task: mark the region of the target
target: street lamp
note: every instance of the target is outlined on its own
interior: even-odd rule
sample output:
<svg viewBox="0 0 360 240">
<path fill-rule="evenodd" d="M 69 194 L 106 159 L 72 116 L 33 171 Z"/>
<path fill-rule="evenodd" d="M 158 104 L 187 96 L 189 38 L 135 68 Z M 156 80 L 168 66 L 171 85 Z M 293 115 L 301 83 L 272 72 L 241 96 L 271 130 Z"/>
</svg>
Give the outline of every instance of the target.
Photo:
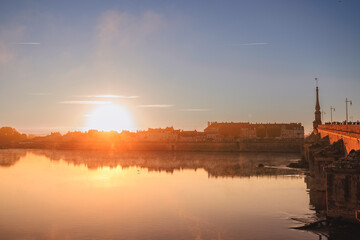
<svg viewBox="0 0 360 240">
<path fill-rule="evenodd" d="M 330 109 L 331 111 L 331 125 L 333 123 L 332 112 L 334 111 L 335 113 L 335 107 L 334 109 L 331 105 Z"/>
<path fill-rule="evenodd" d="M 346 124 L 348 124 L 348 103 L 350 103 L 350 107 L 352 105 L 352 101 L 347 99 L 346 97 Z"/>
</svg>

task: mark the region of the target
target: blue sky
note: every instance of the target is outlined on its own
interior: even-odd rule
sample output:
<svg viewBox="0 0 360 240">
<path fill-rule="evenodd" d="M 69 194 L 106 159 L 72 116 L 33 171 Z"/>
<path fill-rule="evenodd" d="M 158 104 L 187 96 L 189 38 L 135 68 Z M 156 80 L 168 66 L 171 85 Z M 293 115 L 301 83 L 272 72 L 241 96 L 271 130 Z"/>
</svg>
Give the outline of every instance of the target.
<svg viewBox="0 0 360 240">
<path fill-rule="evenodd" d="M 314 76 L 319 78 L 321 108 L 326 112 L 324 120 L 330 121 L 330 105 L 335 107 L 334 120 L 345 120 L 345 97 L 354 101 L 349 113 L 353 120 L 359 119 L 360 87 L 360 2 L 323 0 L 303 1 L 253 1 L 1 1 L 0 8 L 0 126 L 9 125 L 27 132 L 62 131 L 83 129 L 95 108 L 101 107 L 100 101 L 111 102 L 123 108 L 132 119 L 132 129 L 172 126 L 176 128 L 202 130 L 208 121 L 301 122 L 309 132 L 314 117 L 315 85 Z M 117 95 L 110 97 L 99 97 L 99 95 Z"/>
</svg>

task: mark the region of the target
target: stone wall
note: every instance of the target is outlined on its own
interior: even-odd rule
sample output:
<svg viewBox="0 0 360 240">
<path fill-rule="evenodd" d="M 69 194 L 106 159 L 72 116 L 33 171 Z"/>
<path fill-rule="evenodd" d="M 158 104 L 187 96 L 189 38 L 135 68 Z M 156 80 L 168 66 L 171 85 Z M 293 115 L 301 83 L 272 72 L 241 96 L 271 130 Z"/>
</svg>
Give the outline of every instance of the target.
<svg viewBox="0 0 360 240">
<path fill-rule="evenodd" d="M 345 221 L 355 222 L 359 222 L 360 202 L 360 151 L 351 151 L 348 156 L 337 161 L 325 168 L 326 176 L 326 188 L 327 210 L 327 216 L 331 218 L 338 218 Z"/>
<path fill-rule="evenodd" d="M 323 139 L 318 140 L 311 145 L 307 147 L 305 158 L 306 160 L 309 164 L 309 170 L 310 176 L 313 176 L 314 174 L 315 161 L 314 157 L 315 153 L 330 145 L 330 141 L 328 137 L 321 138 Z"/>
<path fill-rule="evenodd" d="M 326 191 L 323 191 L 317 190 L 318 186 L 317 188 L 318 183 L 316 182 L 315 178 L 310 176 L 306 176 L 305 181 L 309 192 L 310 204 L 316 212 L 317 214 L 321 214 L 321 216 L 325 216 L 326 212 Z"/>
<path fill-rule="evenodd" d="M 332 169 L 327 171 L 327 183 L 326 181 L 327 191 L 326 193 L 327 197 L 327 216 L 333 218 L 340 218 L 343 220 L 353 222 L 357 222 L 356 218 L 355 218 L 357 210 L 360 211 L 360 172 L 352 169 Z"/>
<path fill-rule="evenodd" d="M 319 149 L 313 153 L 311 160 L 309 163 L 310 176 L 314 178 L 314 182 L 315 182 L 314 186 L 316 190 L 322 191 L 326 191 L 326 182 L 325 167 L 326 167 L 341 158 L 344 158 L 346 156 L 344 143 L 342 139 L 340 140 L 332 144 Z"/>
</svg>

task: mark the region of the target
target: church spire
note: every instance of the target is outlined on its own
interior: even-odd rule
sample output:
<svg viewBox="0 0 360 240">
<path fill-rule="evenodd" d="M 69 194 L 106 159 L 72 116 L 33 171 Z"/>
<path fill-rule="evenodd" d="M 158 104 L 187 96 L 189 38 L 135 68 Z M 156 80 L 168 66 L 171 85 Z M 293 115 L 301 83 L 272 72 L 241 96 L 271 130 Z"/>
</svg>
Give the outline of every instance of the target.
<svg viewBox="0 0 360 240">
<path fill-rule="evenodd" d="M 313 124 L 314 130 L 317 130 L 318 125 L 322 124 L 321 119 L 321 114 L 319 101 L 319 97 L 318 82 L 318 78 L 315 78 L 316 84 L 316 97 L 315 114 L 315 121 L 314 119 Z"/>
</svg>

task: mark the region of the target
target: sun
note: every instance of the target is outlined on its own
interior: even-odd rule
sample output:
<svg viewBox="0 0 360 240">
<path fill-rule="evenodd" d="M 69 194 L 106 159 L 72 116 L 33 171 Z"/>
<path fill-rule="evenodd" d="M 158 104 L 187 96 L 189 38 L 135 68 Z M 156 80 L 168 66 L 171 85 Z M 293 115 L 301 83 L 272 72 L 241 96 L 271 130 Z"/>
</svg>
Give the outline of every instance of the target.
<svg viewBox="0 0 360 240">
<path fill-rule="evenodd" d="M 112 130 L 120 132 L 123 130 L 133 130 L 133 122 L 131 117 L 127 109 L 121 106 L 114 104 L 105 104 L 96 107 L 90 114 L 85 115 L 87 119 L 86 120 L 86 125 L 85 129 L 88 130 L 93 129 L 105 131 L 110 131 Z"/>
</svg>

